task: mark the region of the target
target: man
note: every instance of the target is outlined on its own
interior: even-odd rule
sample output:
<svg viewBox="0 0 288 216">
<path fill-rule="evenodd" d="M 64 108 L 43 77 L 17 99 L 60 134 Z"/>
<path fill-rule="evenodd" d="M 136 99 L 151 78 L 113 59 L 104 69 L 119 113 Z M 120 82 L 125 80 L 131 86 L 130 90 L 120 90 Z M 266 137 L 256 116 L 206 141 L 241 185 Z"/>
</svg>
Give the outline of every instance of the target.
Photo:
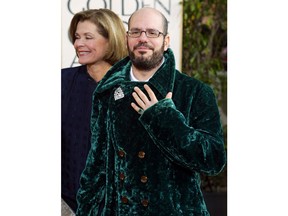
<svg viewBox="0 0 288 216">
<path fill-rule="evenodd" d="M 103 215 L 107 216 L 122 215 L 150 215 L 154 216 L 209 215 L 200 188 L 200 172 L 212 175 L 218 174 L 224 167 L 226 160 L 221 126 L 218 108 L 213 91 L 207 85 L 176 70 L 174 56 L 169 46 L 168 23 L 165 17 L 158 11 L 152 8 L 142 8 L 132 14 L 128 22 L 127 43 L 129 56 L 117 63 L 104 77 L 94 92 L 93 101 L 91 126 L 92 130 L 91 147 L 87 160 L 86 167 L 81 175 L 80 186 L 77 196 L 78 206 L 77 215 Z"/>
</svg>

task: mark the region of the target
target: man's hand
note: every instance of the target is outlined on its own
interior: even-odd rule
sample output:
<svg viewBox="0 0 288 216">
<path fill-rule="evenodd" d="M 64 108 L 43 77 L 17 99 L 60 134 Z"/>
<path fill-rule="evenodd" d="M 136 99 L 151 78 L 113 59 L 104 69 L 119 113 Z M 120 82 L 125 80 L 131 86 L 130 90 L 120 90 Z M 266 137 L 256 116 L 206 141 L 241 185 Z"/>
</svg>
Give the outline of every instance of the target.
<svg viewBox="0 0 288 216">
<path fill-rule="evenodd" d="M 131 105 L 135 111 L 141 114 L 147 109 L 158 102 L 158 100 L 155 95 L 151 88 L 146 84 L 145 83 L 144 87 L 147 92 L 149 96 L 149 98 L 137 87 L 134 88 L 135 93 L 134 91 L 132 94 L 136 102 L 137 103 L 133 103 L 132 101 Z M 168 98 L 171 99 L 172 97 L 172 92 L 168 92 L 168 93 L 165 98 L 168 99 Z"/>
</svg>

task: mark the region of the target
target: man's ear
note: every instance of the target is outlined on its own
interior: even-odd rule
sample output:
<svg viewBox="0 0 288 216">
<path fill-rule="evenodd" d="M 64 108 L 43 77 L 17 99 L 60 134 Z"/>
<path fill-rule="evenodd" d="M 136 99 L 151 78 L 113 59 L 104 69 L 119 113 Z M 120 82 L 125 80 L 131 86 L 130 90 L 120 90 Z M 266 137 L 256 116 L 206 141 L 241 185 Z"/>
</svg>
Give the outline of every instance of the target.
<svg viewBox="0 0 288 216">
<path fill-rule="evenodd" d="M 164 50 L 166 51 L 170 46 L 170 35 L 167 34 L 164 39 Z"/>
</svg>

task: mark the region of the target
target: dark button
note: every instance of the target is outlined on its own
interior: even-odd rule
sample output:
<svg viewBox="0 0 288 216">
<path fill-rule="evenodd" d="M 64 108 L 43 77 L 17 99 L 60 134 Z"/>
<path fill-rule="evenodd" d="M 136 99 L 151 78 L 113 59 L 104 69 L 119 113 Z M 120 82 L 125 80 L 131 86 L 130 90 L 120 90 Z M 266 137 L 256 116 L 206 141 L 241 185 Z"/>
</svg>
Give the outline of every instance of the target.
<svg viewBox="0 0 288 216">
<path fill-rule="evenodd" d="M 145 152 L 143 151 L 139 151 L 138 153 L 138 157 L 142 159 L 145 157 Z"/>
<path fill-rule="evenodd" d="M 122 196 L 121 199 L 122 203 L 127 204 L 128 202 L 128 198 L 124 196 Z"/>
<path fill-rule="evenodd" d="M 145 207 L 147 207 L 149 202 L 149 201 L 145 199 L 141 201 L 142 205 Z"/>
<path fill-rule="evenodd" d="M 146 183 L 148 179 L 148 177 L 146 176 L 141 176 L 141 181 L 142 183 Z"/>
<path fill-rule="evenodd" d="M 119 150 L 121 151 L 118 151 L 118 155 L 122 158 L 125 156 L 125 152 L 123 150 Z"/>
<path fill-rule="evenodd" d="M 124 173 L 120 173 L 119 177 L 121 181 L 122 179 L 122 182 L 125 178 L 125 177 Z"/>
</svg>

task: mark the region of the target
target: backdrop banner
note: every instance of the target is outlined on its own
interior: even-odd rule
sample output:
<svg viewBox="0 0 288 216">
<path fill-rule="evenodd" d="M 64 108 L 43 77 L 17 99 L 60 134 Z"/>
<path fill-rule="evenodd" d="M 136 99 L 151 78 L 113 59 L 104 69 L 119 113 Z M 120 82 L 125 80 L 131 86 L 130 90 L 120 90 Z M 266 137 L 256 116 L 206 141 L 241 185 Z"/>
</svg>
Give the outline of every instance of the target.
<svg viewBox="0 0 288 216">
<path fill-rule="evenodd" d="M 182 1 L 176 0 L 62 0 L 61 2 L 62 28 L 61 33 L 62 39 L 61 46 L 61 66 L 62 68 L 78 66 L 79 65 L 78 60 L 73 45 L 69 40 L 68 35 L 68 29 L 72 18 L 75 13 L 85 10 L 90 9 L 105 8 L 109 9 L 113 11 L 119 15 L 123 21 L 126 31 L 128 27 L 127 23 L 130 16 L 134 11 L 139 9 L 143 7 L 152 7 L 157 9 L 162 12 L 169 22 L 168 29 L 171 39 L 170 47 L 173 51 L 175 55 L 176 61 L 176 68 L 181 70 L 182 46 Z"/>
</svg>

